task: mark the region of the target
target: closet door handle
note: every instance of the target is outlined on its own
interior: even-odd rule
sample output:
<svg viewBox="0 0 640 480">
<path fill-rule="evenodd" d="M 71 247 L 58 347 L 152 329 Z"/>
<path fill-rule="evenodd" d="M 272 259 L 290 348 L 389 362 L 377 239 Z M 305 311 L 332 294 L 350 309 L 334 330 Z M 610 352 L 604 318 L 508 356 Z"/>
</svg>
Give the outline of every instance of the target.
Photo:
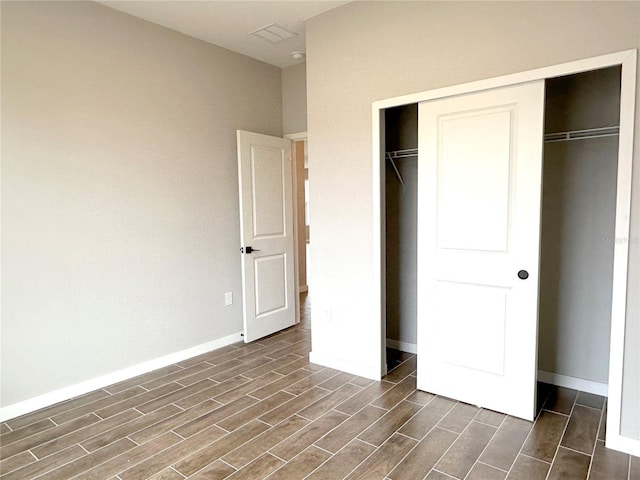
<svg viewBox="0 0 640 480">
<path fill-rule="evenodd" d="M 518 278 L 522 280 L 526 280 L 529 276 L 529 273 L 525 270 L 520 270 L 517 274 Z"/>
</svg>

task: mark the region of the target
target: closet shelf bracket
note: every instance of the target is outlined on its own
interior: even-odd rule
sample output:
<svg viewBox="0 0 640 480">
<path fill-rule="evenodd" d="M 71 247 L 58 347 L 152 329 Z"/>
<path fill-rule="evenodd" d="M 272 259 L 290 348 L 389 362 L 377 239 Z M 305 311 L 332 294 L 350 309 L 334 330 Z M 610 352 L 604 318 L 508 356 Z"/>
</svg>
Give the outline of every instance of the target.
<svg viewBox="0 0 640 480">
<path fill-rule="evenodd" d="M 398 169 L 393 157 L 388 154 L 387 153 L 387 158 L 389 161 L 394 170 L 397 177 L 403 188 L 404 188 L 405 185 L 402 177 Z"/>
<path fill-rule="evenodd" d="M 404 188 L 405 184 L 397 166 L 394 160 L 405 158 L 414 157 L 418 155 L 418 149 L 406 149 L 400 150 L 386 152 L 386 157 L 389 161 L 396 174 L 396 175 L 402 186 Z"/>
</svg>

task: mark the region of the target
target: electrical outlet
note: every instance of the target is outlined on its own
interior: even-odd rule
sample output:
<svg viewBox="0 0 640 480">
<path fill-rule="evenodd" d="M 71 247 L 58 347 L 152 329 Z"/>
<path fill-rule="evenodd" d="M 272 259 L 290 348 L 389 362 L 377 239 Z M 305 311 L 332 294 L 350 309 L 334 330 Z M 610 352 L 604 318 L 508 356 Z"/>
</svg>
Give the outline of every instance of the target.
<svg viewBox="0 0 640 480">
<path fill-rule="evenodd" d="M 232 292 L 226 292 L 225 295 L 225 305 L 228 306 L 233 304 L 233 296 Z"/>
</svg>

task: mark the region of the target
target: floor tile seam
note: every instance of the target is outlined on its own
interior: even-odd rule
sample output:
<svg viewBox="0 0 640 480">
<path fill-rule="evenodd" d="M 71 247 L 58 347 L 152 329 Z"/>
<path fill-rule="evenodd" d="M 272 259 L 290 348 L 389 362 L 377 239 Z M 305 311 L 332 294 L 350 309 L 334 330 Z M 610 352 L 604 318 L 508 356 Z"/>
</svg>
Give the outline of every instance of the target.
<svg viewBox="0 0 640 480">
<path fill-rule="evenodd" d="M 185 478 L 194 477 L 201 473 L 214 463 L 220 461 L 234 470 L 229 476 L 233 474 L 239 470 L 226 462 L 222 460 L 222 456 L 214 459 L 197 470 L 193 472 L 188 475 L 184 474 L 177 469 L 176 465 L 183 460 L 191 456 L 191 453 L 185 457 L 181 458 L 172 464 L 168 467 L 164 468 L 158 472 L 156 472 L 152 475 L 155 475 L 160 472 L 161 472 L 167 468 L 170 468 L 176 471 Z"/>
<path fill-rule="evenodd" d="M 86 429 L 94 426 L 100 423 L 100 421 L 105 421 L 93 412 L 91 412 L 85 415 L 86 416 L 93 415 L 98 418 L 98 421 L 84 425 L 61 436 L 57 436 L 53 438 L 43 441 L 26 449 L 21 450 L 10 456 L 0 459 L 4 460 L 25 451 L 31 451 L 46 445 L 51 444 L 59 440 L 82 431 Z M 51 429 L 47 429 L 42 432 L 39 432 L 35 434 L 18 441 L 26 440 L 38 434 L 46 432 Z M 68 446 L 70 446 L 79 442 L 75 442 Z M 50 455 L 46 455 L 41 458 L 45 458 Z M 34 452 L 30 452 L 35 456 L 37 457 Z M 13 445 L 13 443 L 8 445 L 6 446 Z"/>
<path fill-rule="evenodd" d="M 415 402 L 412 402 L 406 399 L 416 391 L 415 387 L 413 390 L 408 393 L 403 397 L 399 400 L 392 406 L 388 409 L 390 410 L 394 408 L 399 404 L 404 401 L 405 401 L 416 404 L 422 408 L 423 406 Z M 385 395 L 390 392 L 397 387 L 393 387 L 390 389 L 377 400 L 381 399 Z M 380 406 L 378 405 L 373 405 L 376 406 Z M 382 407 L 380 408 L 384 408 L 386 407 Z"/>
<path fill-rule="evenodd" d="M 551 462 L 551 465 L 547 473 L 545 480 L 549 480 L 550 475 L 553 468 L 560 448 L 570 421 L 574 410 L 575 404 L 575 398 L 574 400 L 571 409 L 570 413 L 566 422 L 555 452 Z M 577 399 L 577 392 L 576 397 Z"/>
<path fill-rule="evenodd" d="M 560 444 L 559 447 L 572 452 L 580 454 L 584 456 L 589 457 L 589 459 L 592 459 L 593 458 L 591 454 L 586 453 L 564 445 Z"/>
<path fill-rule="evenodd" d="M 192 375 L 195 375 L 207 369 L 208 368 L 204 368 L 200 371 L 184 375 L 189 368 L 192 368 L 201 363 L 208 363 L 206 362 L 201 362 L 186 368 L 179 367 L 178 365 L 174 365 L 177 367 L 182 368 L 182 371 L 173 372 L 163 377 L 145 382 L 137 385 L 147 391 L 151 391 L 171 383 L 179 383 L 181 379 L 187 378 Z M 164 382 L 154 386 L 145 386 L 160 381 Z M 216 366 L 214 365 L 208 364 L 212 367 Z"/>
<path fill-rule="evenodd" d="M 92 452 L 90 452 L 86 449 L 79 443 L 77 443 L 67 447 L 63 450 L 73 447 L 73 446 L 77 446 L 86 452 L 86 454 L 76 458 L 72 459 L 69 461 L 51 468 L 44 472 L 39 473 L 35 478 L 39 478 L 56 470 L 59 470 L 72 463 L 86 458 L 106 447 L 112 444 L 106 445 Z M 129 453 L 131 449 L 127 449 L 127 450 L 123 452 L 115 457 L 108 458 L 99 463 L 95 464 L 91 464 L 91 466 L 73 475 L 69 480 L 83 474 L 92 469 L 100 466 L 114 458 L 115 458 L 121 455 L 125 455 Z M 60 451 L 50 454 L 54 455 L 62 450 L 58 450 Z M 42 458 L 44 459 L 50 456 L 50 455 Z M 115 441 L 122 440 L 120 439 Z"/>
<path fill-rule="evenodd" d="M 463 432 L 457 432 L 443 427 L 438 424 L 437 424 L 432 428 L 436 428 L 436 427 L 447 432 L 455 434 L 457 436 L 461 436 L 464 431 L 463 429 Z M 465 429 L 466 431 L 466 426 Z"/>
<path fill-rule="evenodd" d="M 35 460 L 26 464 L 15 467 L 11 470 L 1 470 L 0 472 L 2 477 L 3 477 L 16 471 L 27 467 L 35 464 L 38 460 L 32 452 L 28 451 Z M 20 454 L 24 453 L 26 452 L 20 452 L 22 453 Z"/>
<path fill-rule="evenodd" d="M 78 409 L 91 405 L 91 403 L 97 403 L 109 397 L 104 397 L 94 402 L 90 402 L 82 406 L 80 406 L 74 409 L 64 411 L 57 415 L 48 418 L 55 424 L 59 426 L 59 425 L 63 425 L 69 422 L 77 419 L 89 414 L 93 413 L 99 417 L 99 418 L 104 419 L 102 416 L 97 413 L 98 411 L 115 406 L 130 399 L 135 398 L 136 396 L 144 394 L 146 392 L 141 392 L 137 394 L 96 409 L 95 408 L 89 411 L 76 416 L 70 418 L 63 422 L 58 423 L 55 419 L 56 416 L 60 416 Z M 131 390 L 137 387 L 143 388 L 139 385 L 135 385 L 127 389 L 122 392 L 118 392 L 118 394 Z M 109 395 L 112 397 L 116 395 Z"/>
<path fill-rule="evenodd" d="M 412 440 L 416 442 L 414 446 L 393 466 L 387 474 L 387 477 L 391 473 L 419 446 L 422 440 L 417 440 L 409 436 L 397 431 L 393 433 L 403 436 Z M 432 470 L 438 462 L 442 459 L 446 452 L 439 456 L 431 468 Z M 429 473 L 428 471 L 425 475 L 425 478 Z M 434 426 L 430 431 L 437 427 Z M 382 444 L 386 443 L 386 441 Z M 456 442 L 454 441 L 452 444 Z M 379 448 L 383 445 L 380 446 Z"/>
<path fill-rule="evenodd" d="M 501 468 L 494 465 L 489 464 L 489 463 L 478 460 L 476 463 L 477 464 L 481 464 L 487 466 L 505 473 L 508 474 L 508 470 L 505 470 Z M 506 474 L 505 477 L 506 479 Z"/>
<path fill-rule="evenodd" d="M 177 470 L 172 467 L 174 466 L 169 466 L 168 469 L 173 471 L 177 474 L 186 479 L 187 477 L 185 476 L 181 473 L 177 471 Z"/>
<path fill-rule="evenodd" d="M 343 403 L 348 401 L 363 390 L 363 387 L 359 387 L 358 385 L 352 385 L 361 389 L 355 392 L 354 392 L 349 396 L 340 402 L 337 406 Z M 343 385 L 334 390 L 331 390 L 331 394 L 336 392 L 346 385 L 349 385 L 346 383 Z M 333 407 L 326 411 L 328 412 L 324 412 L 321 416 L 331 411 L 338 411 Z M 325 398 L 326 398 L 326 394 L 325 396 L 319 399 L 315 402 L 308 406 L 314 405 L 321 400 Z M 346 412 L 345 415 L 349 415 Z M 315 420 L 313 418 L 309 420 Z M 307 418 L 309 417 L 305 417 L 303 418 Z"/>
<path fill-rule="evenodd" d="M 147 404 L 165 397 L 179 391 L 182 388 L 186 388 L 186 386 L 174 381 L 164 385 L 158 386 L 157 389 L 162 388 L 171 383 L 176 383 L 179 387 L 169 392 L 154 398 L 127 407 L 120 411 L 110 415 L 103 417 L 98 413 L 101 410 L 107 409 L 118 406 L 120 404 L 128 401 L 133 400 L 137 397 L 156 390 L 156 389 L 146 391 L 136 395 L 99 409 L 93 411 L 97 416 L 104 420 L 115 416 L 127 410 L 133 410 L 138 412 L 142 415 L 145 415 L 154 411 L 146 412 L 146 413 L 138 409 L 146 404 Z M 162 405 L 154 410 L 156 410 L 167 405 Z"/>
<path fill-rule="evenodd" d="M 250 382 L 257 379 L 248 379 L 248 382 L 244 383 L 217 395 L 215 397 L 211 397 L 210 399 L 219 403 L 222 405 L 227 405 L 232 402 L 243 396 L 249 396 L 254 399 L 259 400 L 259 399 L 251 394 L 262 388 L 272 384 L 276 381 L 280 380 L 285 377 L 283 376 L 280 378 L 278 378 L 267 384 L 259 387 L 255 389 L 241 395 L 235 399 L 230 401 L 226 403 L 220 402 L 219 400 L 215 400 L 219 397 L 227 394 L 236 389 L 246 385 Z M 243 377 L 246 378 L 248 377 Z M 259 378 L 261 377 L 256 377 Z"/>
<path fill-rule="evenodd" d="M 301 367 L 287 374 L 282 374 L 278 372 L 272 371 L 277 374 L 281 375 L 281 377 L 266 385 L 260 387 L 249 393 L 252 393 L 267 387 L 267 386 L 271 385 L 276 382 L 282 380 L 288 376 L 300 370 L 305 370 Z M 301 378 L 301 379 L 293 383 L 282 388 L 279 388 L 275 393 L 279 391 L 286 391 L 285 389 L 290 387 L 299 382 L 304 380 L 310 376 L 309 376 Z M 268 398 L 267 396 L 263 398 Z M 258 368 L 260 367 L 255 367 Z M 256 377 L 259 378 L 261 377 Z M 289 393 L 291 392 L 286 392 Z M 273 394 L 269 395 L 270 396 Z"/>
<path fill-rule="evenodd" d="M 38 410 L 6 420 L 4 423 L 13 430 L 17 430 L 23 428 L 33 425 L 33 424 L 43 420 L 48 419 L 57 423 L 53 419 L 53 417 L 70 410 L 63 410 L 58 413 L 51 415 L 46 416 L 42 418 L 32 421 L 29 423 L 17 428 L 12 428 L 9 422 L 16 420 L 23 417 L 27 417 L 30 415 L 34 415 L 39 412 L 44 413 L 49 409 L 53 409 L 59 407 L 61 407 L 64 403 L 68 403 L 74 400 L 74 398 L 65 400 L 56 404 L 48 406 Z M 99 398 L 98 401 L 113 395 L 105 389 L 108 387 L 104 387 L 87 393 L 88 394 L 93 394 L 100 391 L 106 392 L 107 396 Z M 95 402 L 96 400 L 95 400 L 82 403 L 73 409 L 79 408 L 85 405 Z"/>
<path fill-rule="evenodd" d="M 461 480 L 456 477 L 452 476 L 444 472 L 437 469 L 437 468 L 434 467 L 430 470 L 439 473 L 445 476 L 454 480 Z"/>
<path fill-rule="evenodd" d="M 526 457 L 546 464 L 550 466 L 552 465 L 552 463 L 532 456 L 524 453 L 519 453 L 518 456 L 523 455 L 521 456 Z M 515 464 L 515 461 L 514 462 Z"/>
<path fill-rule="evenodd" d="M 235 467 L 223 459 L 223 456 L 216 460 L 218 460 L 228 466 L 234 470 L 234 473 L 240 470 L 240 468 Z M 173 466 L 169 467 L 174 470 L 185 478 L 189 478 L 183 474 L 173 467 Z M 196 475 L 195 474 L 195 473 L 191 475 L 190 476 Z M 207 466 L 211 465 L 211 463 L 207 465 Z"/>
<path fill-rule="evenodd" d="M 477 423 L 480 424 L 492 427 L 498 429 L 503 425 L 505 420 L 507 418 L 506 414 L 505 416 L 501 421 L 499 426 L 498 424 L 498 426 L 487 423 L 476 419 L 476 418 L 480 413 L 482 410 L 482 409 L 477 413 L 476 417 L 473 418 L 472 421 Z"/>
<path fill-rule="evenodd" d="M 535 417 L 530 429 L 526 436 L 508 471 L 507 478 L 512 471 L 520 455 L 549 464 L 549 468 L 547 474 L 547 476 L 551 468 L 551 463 L 545 461 L 522 453 L 524 448 L 527 443 L 539 419 L 542 412 L 542 408 L 536 417 Z M 543 405 L 548 399 L 550 392 L 549 392 L 543 401 Z"/>
<path fill-rule="evenodd" d="M 425 407 L 421 407 L 409 418 L 395 429 L 393 433 L 388 437 L 387 438 L 383 444 L 395 433 L 401 433 L 398 431 L 402 428 L 409 422 L 419 414 L 424 408 Z M 371 424 L 370 426 L 374 425 L 378 421 L 389 413 L 392 409 L 391 409 L 381 417 Z M 404 434 L 400 434 L 402 435 L 408 438 L 415 440 L 417 440 L 412 437 Z M 396 406 L 400 404 L 402 402 L 398 402 Z M 377 408 L 381 408 L 383 407 L 379 407 Z M 369 427 L 367 427 L 366 431 Z M 360 433 L 364 433 L 364 430 L 363 432 Z"/>
<path fill-rule="evenodd" d="M 275 426 L 268 423 L 259 418 L 268 413 L 278 408 L 297 397 L 289 399 L 265 412 L 261 412 L 258 416 L 254 418 L 250 418 L 245 422 L 231 430 L 228 430 L 218 424 L 224 422 L 230 418 L 240 414 L 251 408 L 258 406 L 261 402 L 265 401 L 281 391 L 278 391 L 268 397 L 262 399 L 257 402 L 250 405 L 217 422 L 213 423 L 218 427 L 226 431 L 234 431 L 249 423 L 254 420 L 259 420 L 259 421 L 268 425 L 271 427 Z"/>
<path fill-rule="evenodd" d="M 590 477 L 591 471 L 595 458 L 595 451 L 598 445 L 598 439 L 600 431 L 602 421 L 602 417 L 604 413 L 604 408 L 603 408 L 600 416 L 598 422 L 598 427 L 596 432 L 596 436 L 593 447 L 591 457 L 590 459 L 586 477 L 587 479 Z M 627 476 L 631 475 L 630 474 L 630 464 L 628 464 L 627 472 L 628 472 Z M 630 463 L 630 458 L 629 461 Z"/>
<path fill-rule="evenodd" d="M 143 413 L 133 407 L 131 410 L 133 410 L 141 414 L 140 416 L 132 419 L 127 422 L 123 423 L 98 434 L 80 441 L 78 444 L 83 448 L 85 447 L 81 444 L 92 440 L 97 437 L 107 434 L 118 428 L 124 427 L 126 425 L 141 419 L 145 416 L 149 415 L 155 412 Z M 182 413 L 183 412 L 177 412 L 172 415 L 157 420 L 158 421 L 151 424 L 137 429 L 120 438 L 127 438 L 137 445 L 141 445 L 141 444 L 132 439 L 131 436 L 146 429 L 154 426 L 163 421 L 173 417 Z M 110 444 L 114 442 L 113 441 L 108 443 Z"/>
<path fill-rule="evenodd" d="M 88 457 L 89 453 L 86 454 L 81 456 L 70 460 L 59 465 L 55 465 L 44 471 L 36 474 L 37 475 L 33 477 L 29 477 L 30 480 L 36 479 L 48 474 L 58 469 L 60 469 L 76 461 Z M 76 477 L 81 474 L 87 470 L 78 473 L 71 478 Z M 43 459 L 40 459 L 35 462 L 36 463 L 48 457 L 43 457 Z M 70 445 L 67 449 L 72 447 L 75 445 Z M 33 463 L 28 465 L 33 465 Z M 17 468 L 14 472 L 18 470 Z"/>
<path fill-rule="evenodd" d="M 142 458 L 132 465 L 126 464 L 125 470 L 120 470 L 115 476 L 120 479 L 120 474 L 132 469 L 152 458 L 158 457 L 164 454 L 168 450 L 183 442 L 185 439 L 167 446 L 158 452 L 159 451 L 154 451 L 153 453 Z M 112 461 L 118 458 L 131 453 L 131 449 L 126 451 L 114 457 L 109 459 L 108 461 Z M 139 445 L 139 446 L 143 446 L 163 435 L 164 433 L 154 437 Z M 99 466 L 99 465 L 93 465 L 88 469 L 81 473 L 85 473 Z M 169 431 L 178 437 L 183 437 L 172 431 Z M 162 471 L 161 469 L 157 472 L 153 473 L 153 475 Z M 107 462 L 100 463 L 101 465 Z M 169 469 L 171 466 L 169 464 Z"/>
<path fill-rule="evenodd" d="M 53 424 L 42 430 L 34 432 L 30 434 L 23 437 L 20 437 L 8 443 L 5 443 L 3 438 L 6 434 L 0 436 L 0 446 L 6 447 L 20 441 L 26 440 L 35 435 L 37 435 L 53 428 L 60 426 L 61 425 L 56 423 L 50 418 L 46 419 L 43 419 L 39 421 L 50 420 Z M 22 427 L 25 428 L 27 427 Z M 6 432 L 9 433 L 11 432 Z"/>
<path fill-rule="evenodd" d="M 327 390 L 325 387 L 320 387 L 319 384 L 315 384 L 310 386 L 304 390 L 299 393 L 292 392 L 286 389 L 287 388 L 291 387 L 296 384 L 292 384 L 294 385 L 287 386 L 286 388 L 279 390 L 284 392 L 289 393 L 297 397 L 306 392 L 316 387 L 321 388 Z M 331 393 L 335 390 L 330 390 Z M 304 379 L 300 380 L 303 381 Z"/>
<path fill-rule="evenodd" d="M 298 413 L 300 412 L 320 401 L 326 398 L 328 396 L 326 396 L 317 400 L 317 401 L 297 412 L 297 414 L 304 418 L 311 420 L 312 422 L 332 411 L 338 413 L 340 413 L 345 415 L 352 416 L 342 412 L 341 412 L 337 410 L 333 407 L 328 410 L 318 417 L 316 418 L 310 418 L 303 415 L 305 414 Z M 347 401 L 357 394 L 361 392 L 363 390 L 358 390 L 360 391 L 355 392 L 350 396 L 341 402 L 340 403 Z M 334 390 L 332 393 L 337 391 L 338 390 Z"/>
<path fill-rule="evenodd" d="M 303 478 L 307 478 L 329 461 L 340 452 L 345 449 L 351 443 L 355 440 L 365 444 L 373 447 L 371 453 L 364 458 L 356 465 L 349 471 L 343 476 L 343 479 L 347 478 L 355 471 L 368 459 L 377 452 L 380 447 L 373 445 L 358 438 L 354 437 L 353 439 L 348 442 L 334 453 L 331 452 L 313 444 L 312 445 L 317 448 L 330 454 L 330 457 L 329 457 L 311 472 Z"/>
<path fill-rule="evenodd" d="M 270 451 L 272 450 L 268 450 L 264 453 L 267 453 L 280 460 L 284 462 L 285 465 L 289 462 L 283 458 L 272 452 Z"/>
<path fill-rule="evenodd" d="M 311 445 L 315 446 L 324 450 L 324 449 L 316 444 L 329 435 L 352 418 L 354 416 L 349 416 L 328 431 L 315 441 Z M 333 409 L 331 410 L 344 415 L 349 415 L 342 412 Z M 356 434 L 347 444 L 351 441 L 356 439 L 360 441 Z M 344 446 L 340 449 L 337 450 L 340 451 Z M 363 431 L 367 429 L 365 428 Z"/>
<path fill-rule="evenodd" d="M 140 404 L 132 408 L 144 415 L 147 415 L 170 405 L 174 405 L 182 410 L 186 410 L 185 409 L 175 404 L 175 403 L 193 396 L 200 394 L 207 389 L 214 387 L 220 384 L 213 379 L 214 385 L 205 385 L 199 390 L 189 395 L 182 397 L 175 398 L 173 402 L 167 403 L 163 405 L 162 404 L 147 412 L 144 412 L 138 408 L 143 407 L 147 404 L 157 401 L 174 394 L 179 393 L 181 389 L 179 387 L 178 389 L 161 396 Z M 191 387 L 197 383 L 197 382 L 190 385 L 183 385 L 182 388 L 187 388 Z M 205 380 L 211 380 L 206 378 Z"/>
<path fill-rule="evenodd" d="M 487 425 L 481 422 L 476 422 L 475 419 L 480 413 L 482 410 L 480 407 L 476 414 L 469 423 L 463 432 L 461 432 L 458 438 L 452 443 L 455 443 L 474 422 L 478 424 L 487 426 L 495 429 L 493 433 L 489 439 L 480 453 L 479 453 L 474 462 L 469 470 L 465 475 L 465 479 L 473 469 L 477 463 L 485 463 L 480 461 L 480 459 L 488 448 L 491 443 L 496 436 L 499 428 L 495 427 L 491 425 Z"/>
<path fill-rule="evenodd" d="M 557 415 L 558 415 L 569 418 L 571 417 L 571 412 L 570 414 L 566 414 L 559 412 L 543 408 L 540 413 L 543 411 Z M 571 411 L 573 411 L 573 406 L 572 409 Z"/>
<path fill-rule="evenodd" d="M 603 408 L 594 407 L 589 405 L 586 405 L 579 403 L 576 401 L 575 405 L 578 406 L 588 408 L 592 410 L 600 411 L 600 412 L 604 411 L 604 406 L 603 404 Z"/>
<path fill-rule="evenodd" d="M 308 425 L 313 422 L 309 422 L 301 428 L 290 434 L 285 438 L 281 440 L 267 449 L 256 458 L 264 454 L 269 453 L 285 462 L 287 461 L 274 454 L 270 451 L 276 448 L 281 444 L 289 439 L 295 435 L 308 426 Z M 252 439 L 253 440 L 264 434 L 268 433 L 272 429 L 276 426 L 272 426 L 261 420 L 257 420 L 260 422 L 270 427 L 269 428 L 257 436 Z M 239 469 L 243 468 L 254 460 L 255 458 L 245 464 L 239 467 L 233 467 Z M 283 422 L 289 418 L 294 416 L 298 416 L 303 419 L 307 419 L 306 418 L 296 414 L 294 414 L 290 417 L 287 417 Z M 235 449 L 228 453 L 230 453 L 236 450 Z"/>
<path fill-rule="evenodd" d="M 184 439 L 168 446 L 158 451 L 154 451 L 152 455 L 147 456 L 131 466 L 127 465 L 126 469 L 117 473 L 117 476 L 128 471 L 149 460 L 163 455 L 166 450 L 177 447 L 179 445 L 187 441 L 189 439 Z M 186 457 L 181 457 L 179 461 L 192 455 L 213 443 L 224 437 L 224 434 L 223 436 L 211 442 L 205 444 L 189 452 Z M 163 435 L 164 433 L 154 437 L 141 445 L 143 446 Z M 170 432 L 179 437 L 182 436 L 170 430 Z M 126 455 L 130 452 L 125 452 L 121 455 Z M 173 463 L 167 467 L 171 467 L 176 463 Z M 154 475 L 158 473 L 163 470 L 154 473 Z M 121 457 L 120 456 L 114 458 Z"/>
</svg>

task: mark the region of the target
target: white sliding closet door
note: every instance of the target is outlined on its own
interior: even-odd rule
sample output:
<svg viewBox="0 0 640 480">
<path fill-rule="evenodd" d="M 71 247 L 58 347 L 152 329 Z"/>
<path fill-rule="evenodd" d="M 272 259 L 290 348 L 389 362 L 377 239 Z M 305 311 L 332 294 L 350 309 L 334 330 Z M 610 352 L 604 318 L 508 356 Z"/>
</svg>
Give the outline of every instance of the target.
<svg viewBox="0 0 640 480">
<path fill-rule="evenodd" d="M 418 294 L 418 388 L 529 420 L 534 419 L 537 352 L 537 318 L 544 97 L 544 80 L 524 84 L 424 102 L 419 105 Z"/>
</svg>

